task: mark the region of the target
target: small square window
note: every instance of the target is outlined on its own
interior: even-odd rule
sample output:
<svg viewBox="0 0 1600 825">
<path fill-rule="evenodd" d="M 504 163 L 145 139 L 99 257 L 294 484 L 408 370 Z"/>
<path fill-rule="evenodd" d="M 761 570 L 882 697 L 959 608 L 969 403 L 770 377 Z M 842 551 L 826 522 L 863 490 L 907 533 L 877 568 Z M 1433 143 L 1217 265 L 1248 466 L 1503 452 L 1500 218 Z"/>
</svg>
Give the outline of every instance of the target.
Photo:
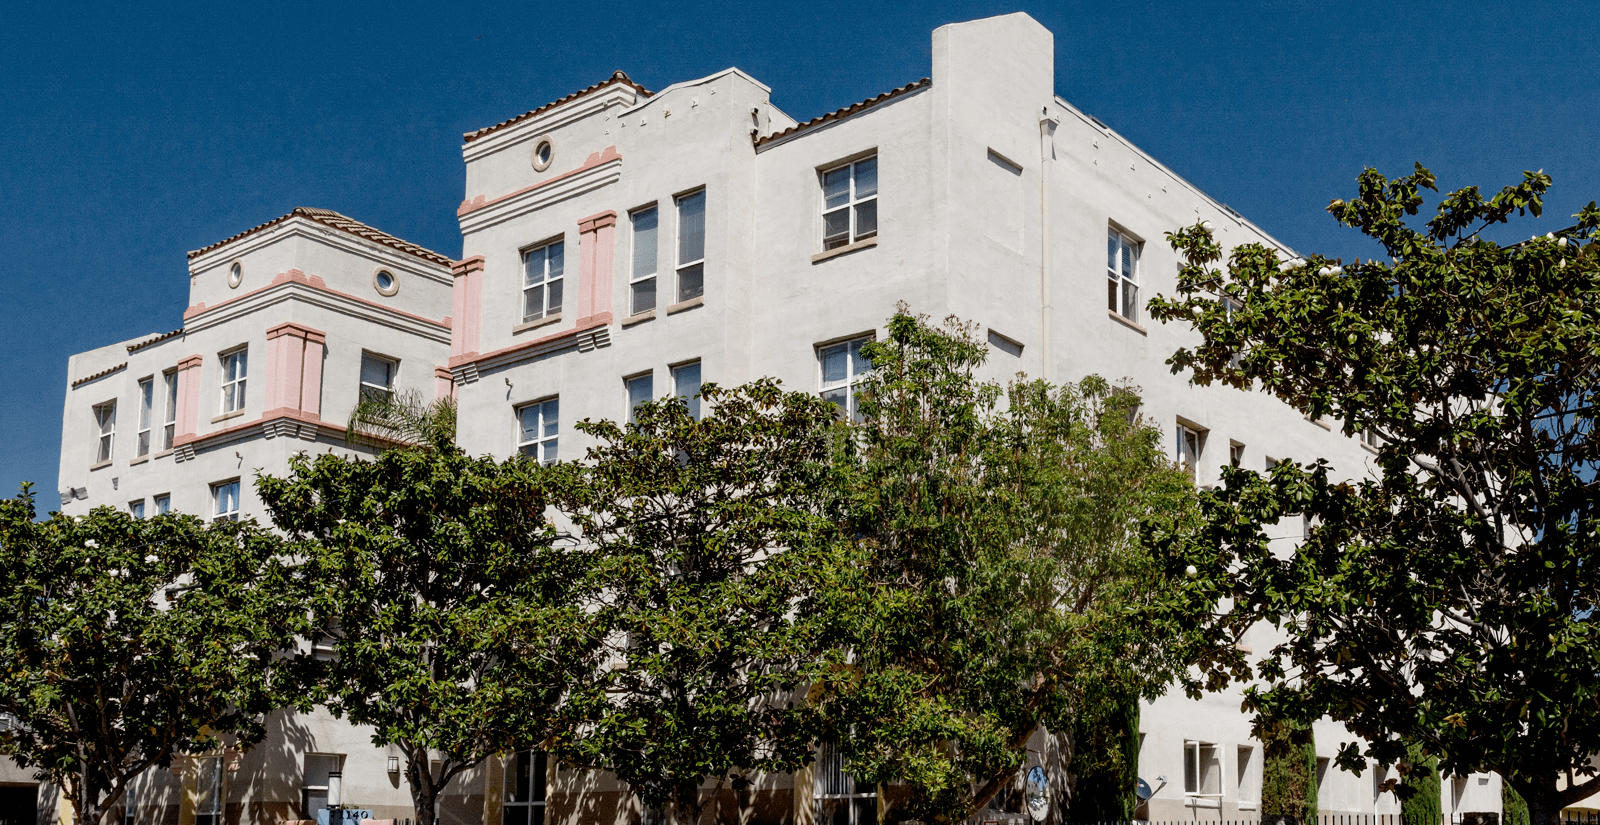
<svg viewBox="0 0 1600 825">
<path fill-rule="evenodd" d="M 240 509 L 240 483 L 238 479 L 212 485 L 212 495 L 214 503 L 213 521 L 238 521 Z"/>
<path fill-rule="evenodd" d="M 564 261 L 564 244 L 560 240 L 523 252 L 524 279 L 522 321 L 527 322 L 540 319 L 559 312 L 562 308 Z"/>
<path fill-rule="evenodd" d="M 143 519 L 145 516 L 145 503 L 143 499 L 129 502 L 128 507 L 129 514 L 136 519 Z"/>
<path fill-rule="evenodd" d="M 554 398 L 522 406 L 516 409 L 518 424 L 518 452 L 524 457 L 545 464 L 554 463 L 557 459 L 559 428 L 559 399 Z"/>
<path fill-rule="evenodd" d="M 171 498 L 170 494 L 162 494 L 153 497 L 152 501 L 154 508 L 156 514 L 165 514 L 171 512 Z"/>
<path fill-rule="evenodd" d="M 225 353 L 219 357 L 222 370 L 221 399 L 221 412 L 225 414 L 242 410 L 245 404 L 247 368 L 247 348 L 241 348 L 231 352 Z"/>
<path fill-rule="evenodd" d="M 878 229 L 878 173 L 876 156 L 872 156 L 821 171 L 822 201 L 822 244 L 825 251 L 841 247 L 876 236 Z"/>
<path fill-rule="evenodd" d="M 1115 229 L 1108 229 L 1108 309 L 1131 321 L 1137 321 L 1138 311 L 1138 263 L 1141 243 Z"/>
<path fill-rule="evenodd" d="M 398 362 L 381 356 L 363 352 L 360 376 L 360 393 L 363 400 L 369 399 L 383 401 L 393 399 L 394 385 Z"/>
</svg>

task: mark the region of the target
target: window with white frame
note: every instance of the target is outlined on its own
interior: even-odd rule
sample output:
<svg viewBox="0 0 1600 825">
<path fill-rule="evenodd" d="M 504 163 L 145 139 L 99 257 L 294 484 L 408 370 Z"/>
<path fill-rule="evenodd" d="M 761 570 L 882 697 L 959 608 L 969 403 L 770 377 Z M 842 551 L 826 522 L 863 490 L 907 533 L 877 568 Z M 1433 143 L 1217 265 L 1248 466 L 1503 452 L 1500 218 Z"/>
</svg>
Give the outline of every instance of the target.
<svg viewBox="0 0 1600 825">
<path fill-rule="evenodd" d="M 542 751 L 517 751 L 508 762 L 508 780 L 505 784 L 505 796 L 502 809 L 502 825 L 544 825 L 546 818 L 546 804 L 549 763 L 547 754 Z"/>
<path fill-rule="evenodd" d="M 677 302 L 681 303 L 703 295 L 704 287 L 705 242 L 706 222 L 705 218 L 706 194 L 704 189 L 676 198 L 678 225 L 677 263 L 676 268 L 677 290 Z"/>
<path fill-rule="evenodd" d="M 142 519 L 145 515 L 145 501 L 142 499 L 129 502 L 128 507 L 129 514 L 136 519 Z"/>
<path fill-rule="evenodd" d="M 315 820 L 319 810 L 328 807 L 329 778 L 331 774 L 341 771 L 343 754 L 304 753 L 301 802 L 303 819 Z"/>
<path fill-rule="evenodd" d="M 636 419 L 634 414 L 640 405 L 653 400 L 653 373 L 648 372 L 625 379 L 628 408 L 628 421 L 632 424 Z"/>
<path fill-rule="evenodd" d="M 166 400 L 163 419 L 164 423 L 161 449 L 166 452 L 173 449 L 177 411 L 178 395 L 178 375 L 176 371 L 170 371 L 163 374 Z"/>
<path fill-rule="evenodd" d="M 674 384 L 674 393 L 686 403 L 689 414 L 694 420 L 700 420 L 701 410 L 699 395 L 702 381 L 701 361 L 695 361 L 673 367 L 672 372 Z"/>
<path fill-rule="evenodd" d="M 1136 322 L 1138 311 L 1138 261 L 1141 243 L 1115 229 L 1108 229 L 1108 309 L 1126 319 Z"/>
<path fill-rule="evenodd" d="M 165 514 L 171 512 L 171 498 L 170 494 L 161 494 L 153 497 L 152 501 L 156 514 Z"/>
<path fill-rule="evenodd" d="M 517 407 L 518 433 L 517 449 L 520 455 L 546 465 L 556 462 L 559 430 L 559 398 L 545 400 Z"/>
<path fill-rule="evenodd" d="M 151 433 L 154 396 L 154 384 L 153 377 L 144 379 L 138 382 L 139 407 L 138 422 L 138 428 L 136 440 L 136 456 L 141 457 L 149 454 L 151 447 Z"/>
<path fill-rule="evenodd" d="M 1363 428 L 1358 431 L 1358 435 L 1361 443 L 1365 446 L 1375 451 L 1379 449 L 1383 443 L 1383 439 L 1373 430 L 1367 428 Z"/>
<path fill-rule="evenodd" d="M 1187 473 L 1192 481 L 1199 482 L 1199 466 L 1204 445 L 1205 431 L 1180 422 L 1176 425 L 1176 454 L 1178 462 Z"/>
<path fill-rule="evenodd" d="M 1212 799 L 1220 799 L 1222 795 L 1221 786 L 1221 768 L 1218 747 L 1213 743 L 1185 740 L 1185 761 L 1184 790 L 1185 796 Z"/>
<path fill-rule="evenodd" d="M 240 481 L 236 479 L 230 481 L 222 482 L 212 485 L 212 494 L 214 505 L 213 521 L 237 521 L 239 517 L 240 505 Z"/>
<path fill-rule="evenodd" d="M 822 244 L 825 251 L 841 247 L 876 236 L 878 229 L 877 205 L 878 185 L 877 159 L 875 155 L 821 171 L 822 197 Z"/>
<path fill-rule="evenodd" d="M 222 825 L 222 798 L 223 758 L 219 756 L 204 756 L 195 758 L 197 770 L 194 825 Z"/>
<path fill-rule="evenodd" d="M 554 241 L 523 252 L 524 279 L 522 319 L 524 323 L 548 317 L 560 311 L 562 306 L 564 259 L 564 245 L 562 241 Z"/>
<path fill-rule="evenodd" d="M 658 232 L 659 213 L 655 204 L 631 212 L 632 239 L 630 281 L 630 314 L 642 313 L 655 309 L 657 301 Z"/>
<path fill-rule="evenodd" d="M 393 398 L 395 377 L 398 364 L 394 360 L 363 351 L 360 373 L 360 395 L 363 400 L 388 401 Z"/>
<path fill-rule="evenodd" d="M 815 765 L 816 775 L 815 798 L 816 814 L 814 818 L 815 825 L 874 825 L 877 821 L 877 796 L 875 786 L 870 783 L 859 782 L 844 770 L 844 757 L 832 743 L 824 743 Z"/>
<path fill-rule="evenodd" d="M 1229 448 L 1229 463 L 1232 468 L 1239 468 L 1243 465 L 1245 445 L 1235 441 L 1231 441 Z"/>
<path fill-rule="evenodd" d="M 1241 806 L 1252 805 L 1259 801 L 1259 786 L 1256 779 L 1255 750 L 1252 746 L 1239 745 L 1236 752 L 1236 779 L 1237 799 Z"/>
<path fill-rule="evenodd" d="M 247 348 L 242 348 L 219 355 L 222 371 L 221 398 L 221 413 L 226 414 L 244 409 L 247 371 Z"/>
<path fill-rule="evenodd" d="M 818 351 L 820 373 L 821 397 L 839 407 L 842 415 L 853 421 L 859 421 L 858 392 L 861 379 L 871 368 L 871 363 L 861 352 L 861 347 L 872 341 L 871 335 L 860 338 L 822 347 Z"/>
<path fill-rule="evenodd" d="M 95 460 L 96 464 L 110 461 L 113 453 L 116 419 L 116 401 L 110 401 L 93 407 L 98 441 Z"/>
</svg>

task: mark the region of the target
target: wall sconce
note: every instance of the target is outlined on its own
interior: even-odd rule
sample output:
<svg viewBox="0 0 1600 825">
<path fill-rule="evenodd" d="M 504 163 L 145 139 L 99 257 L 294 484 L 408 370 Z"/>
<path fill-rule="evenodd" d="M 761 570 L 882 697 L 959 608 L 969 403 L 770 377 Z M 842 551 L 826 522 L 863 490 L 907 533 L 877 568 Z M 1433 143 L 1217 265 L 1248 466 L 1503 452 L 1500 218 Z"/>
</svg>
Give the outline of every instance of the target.
<svg viewBox="0 0 1600 825">
<path fill-rule="evenodd" d="M 400 771 L 400 762 L 398 756 L 389 756 L 387 759 L 387 771 L 391 774 L 398 774 Z"/>
</svg>

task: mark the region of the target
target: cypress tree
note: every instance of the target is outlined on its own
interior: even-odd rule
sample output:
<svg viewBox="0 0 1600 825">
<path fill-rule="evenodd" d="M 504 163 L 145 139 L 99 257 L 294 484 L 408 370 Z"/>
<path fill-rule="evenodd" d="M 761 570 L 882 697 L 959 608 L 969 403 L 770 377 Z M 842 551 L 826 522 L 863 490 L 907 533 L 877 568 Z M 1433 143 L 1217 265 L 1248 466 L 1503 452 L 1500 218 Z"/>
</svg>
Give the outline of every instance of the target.
<svg viewBox="0 0 1600 825">
<path fill-rule="evenodd" d="M 1441 788 L 1437 767 L 1437 758 L 1425 754 L 1419 746 L 1412 744 L 1408 746 L 1408 761 L 1402 784 L 1412 789 L 1411 794 L 1402 794 L 1402 820 L 1405 825 L 1442 825 Z"/>
<path fill-rule="evenodd" d="M 1269 734 L 1263 741 L 1262 813 L 1267 816 L 1293 816 L 1303 823 L 1316 823 L 1318 807 L 1316 775 L 1317 762 L 1313 732 L 1309 724 L 1280 723 L 1269 727 Z"/>
<path fill-rule="evenodd" d="M 1110 705 L 1104 713 L 1081 717 L 1074 729 L 1075 749 L 1071 768 L 1076 777 L 1070 808 L 1069 819 L 1076 822 L 1125 822 L 1135 819 L 1138 802 L 1136 793 L 1139 741 L 1138 727 L 1140 715 L 1139 701 L 1136 694 Z"/>
<path fill-rule="evenodd" d="M 1529 815 L 1527 803 L 1509 782 L 1502 780 L 1502 825 L 1529 825 Z"/>
</svg>

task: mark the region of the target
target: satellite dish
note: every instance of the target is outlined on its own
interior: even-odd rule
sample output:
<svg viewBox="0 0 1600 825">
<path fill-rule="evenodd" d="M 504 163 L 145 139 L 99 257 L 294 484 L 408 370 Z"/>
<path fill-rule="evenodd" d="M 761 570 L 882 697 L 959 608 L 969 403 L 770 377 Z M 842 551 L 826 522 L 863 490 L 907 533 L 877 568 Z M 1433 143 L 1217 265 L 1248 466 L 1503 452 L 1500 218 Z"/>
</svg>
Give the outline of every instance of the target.
<svg viewBox="0 0 1600 825">
<path fill-rule="evenodd" d="M 1141 778 L 1137 778 L 1136 795 L 1139 800 L 1149 800 L 1154 793 L 1147 782 Z"/>
<path fill-rule="evenodd" d="M 1042 821 L 1048 816 L 1049 810 L 1050 795 L 1048 777 L 1043 767 L 1037 765 L 1028 770 L 1026 777 L 1025 800 L 1028 812 L 1034 821 Z"/>
</svg>

